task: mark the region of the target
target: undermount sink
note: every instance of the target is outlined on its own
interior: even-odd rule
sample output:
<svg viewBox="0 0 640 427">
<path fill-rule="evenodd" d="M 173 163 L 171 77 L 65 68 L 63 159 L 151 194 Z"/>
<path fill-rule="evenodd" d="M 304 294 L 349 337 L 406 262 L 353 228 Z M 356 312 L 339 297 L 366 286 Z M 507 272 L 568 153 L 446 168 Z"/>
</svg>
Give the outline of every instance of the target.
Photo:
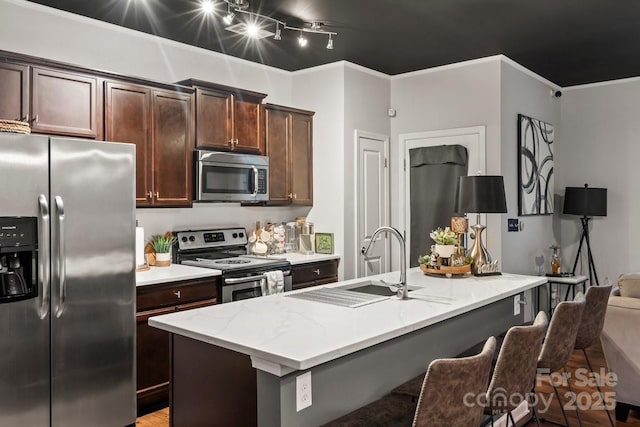
<svg viewBox="0 0 640 427">
<path fill-rule="evenodd" d="M 285 294 L 285 296 L 300 299 L 347 307 L 354 308 L 386 300 L 393 296 L 397 295 L 397 292 L 392 291 L 387 285 L 379 281 L 366 280 L 337 287 L 325 287 L 298 293 Z M 409 287 L 409 290 L 417 289 Z"/>
<path fill-rule="evenodd" d="M 367 280 L 354 283 L 339 287 L 342 289 L 350 291 L 374 295 L 387 296 L 393 296 L 397 295 L 397 292 L 390 289 L 388 285 L 380 281 Z M 416 288 L 409 286 L 408 291 L 414 290 L 418 288 Z"/>
</svg>

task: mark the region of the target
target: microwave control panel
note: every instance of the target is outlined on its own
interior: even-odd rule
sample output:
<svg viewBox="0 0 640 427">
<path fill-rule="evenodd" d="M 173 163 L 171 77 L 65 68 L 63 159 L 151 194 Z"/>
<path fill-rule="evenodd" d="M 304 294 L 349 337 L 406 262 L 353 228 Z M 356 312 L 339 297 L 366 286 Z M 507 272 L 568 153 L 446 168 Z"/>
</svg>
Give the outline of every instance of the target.
<svg viewBox="0 0 640 427">
<path fill-rule="evenodd" d="M 267 192 L 267 170 L 265 169 L 259 169 L 258 172 L 258 186 L 257 190 L 258 194 L 266 194 Z"/>
</svg>

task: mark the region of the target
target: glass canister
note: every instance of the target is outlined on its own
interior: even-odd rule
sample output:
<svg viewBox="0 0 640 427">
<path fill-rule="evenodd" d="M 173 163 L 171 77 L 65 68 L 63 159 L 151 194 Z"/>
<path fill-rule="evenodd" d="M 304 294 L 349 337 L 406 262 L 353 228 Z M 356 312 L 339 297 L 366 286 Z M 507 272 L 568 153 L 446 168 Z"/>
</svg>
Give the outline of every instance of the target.
<svg viewBox="0 0 640 427">
<path fill-rule="evenodd" d="M 306 255 L 309 255 L 314 253 L 313 243 L 314 239 L 314 227 L 313 223 L 308 222 L 304 222 L 301 228 L 300 234 L 299 245 L 299 252 Z"/>
<path fill-rule="evenodd" d="M 299 247 L 300 225 L 296 222 L 288 222 L 285 226 L 285 242 L 284 249 L 287 253 L 296 252 L 298 251 Z"/>
</svg>

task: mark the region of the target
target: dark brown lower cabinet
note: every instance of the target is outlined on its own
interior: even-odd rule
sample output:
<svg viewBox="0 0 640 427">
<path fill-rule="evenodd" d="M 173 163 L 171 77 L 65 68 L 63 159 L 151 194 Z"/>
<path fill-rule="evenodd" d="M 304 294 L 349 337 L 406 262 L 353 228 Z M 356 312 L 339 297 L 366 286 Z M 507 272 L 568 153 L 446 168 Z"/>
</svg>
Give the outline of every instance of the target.
<svg viewBox="0 0 640 427">
<path fill-rule="evenodd" d="M 252 367 L 250 356 L 175 334 L 171 334 L 171 392 L 170 425 L 178 427 L 223 426 L 257 426 L 257 383 L 256 370 Z"/>
<path fill-rule="evenodd" d="M 170 373 L 170 334 L 162 330 L 149 326 L 147 321 L 151 317 L 216 304 L 218 280 L 209 278 L 144 286 L 137 287 L 137 311 L 136 315 L 137 325 L 136 351 L 137 357 L 137 407 L 139 416 L 169 405 Z"/>
<path fill-rule="evenodd" d="M 332 260 L 321 261 L 317 262 L 292 265 L 291 269 L 292 275 L 292 287 L 294 290 L 314 286 L 337 282 L 338 280 L 338 271 L 339 259 L 334 259 Z"/>
</svg>

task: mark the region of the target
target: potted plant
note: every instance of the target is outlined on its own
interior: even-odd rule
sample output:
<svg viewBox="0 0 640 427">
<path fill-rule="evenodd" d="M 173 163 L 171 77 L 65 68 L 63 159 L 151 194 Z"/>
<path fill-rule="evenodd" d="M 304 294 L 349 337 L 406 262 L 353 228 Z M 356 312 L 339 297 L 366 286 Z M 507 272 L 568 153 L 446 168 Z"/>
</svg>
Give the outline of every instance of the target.
<svg viewBox="0 0 640 427">
<path fill-rule="evenodd" d="M 430 237 L 434 240 L 435 244 L 435 251 L 440 257 L 445 258 L 450 258 L 456 250 L 456 245 L 458 242 L 458 235 L 454 232 L 448 227 L 442 228 L 440 227 L 430 233 Z"/>
<path fill-rule="evenodd" d="M 171 263 L 171 253 L 173 244 L 176 242 L 176 238 L 170 231 L 162 235 L 154 235 L 149 242 L 151 246 L 155 252 L 155 266 L 169 266 Z"/>
</svg>

